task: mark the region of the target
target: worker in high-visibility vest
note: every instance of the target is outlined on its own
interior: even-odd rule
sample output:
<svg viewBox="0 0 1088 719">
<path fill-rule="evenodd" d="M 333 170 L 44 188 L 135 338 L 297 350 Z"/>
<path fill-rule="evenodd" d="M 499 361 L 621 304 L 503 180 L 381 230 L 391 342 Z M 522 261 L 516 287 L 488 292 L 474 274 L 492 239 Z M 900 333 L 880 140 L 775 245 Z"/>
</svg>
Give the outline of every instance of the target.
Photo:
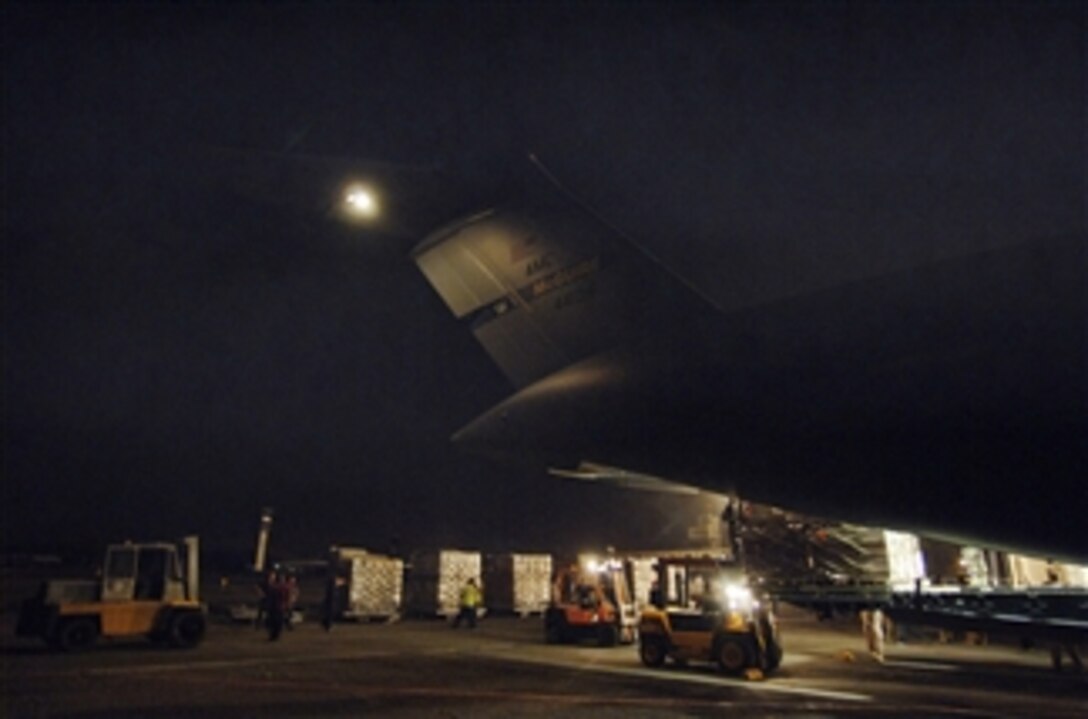
<svg viewBox="0 0 1088 719">
<path fill-rule="evenodd" d="M 458 628 L 464 619 L 470 629 L 474 629 L 476 625 L 478 607 L 482 606 L 482 593 L 474 578 L 470 578 L 461 590 L 460 599 L 460 610 L 453 623 L 453 628 Z"/>
</svg>

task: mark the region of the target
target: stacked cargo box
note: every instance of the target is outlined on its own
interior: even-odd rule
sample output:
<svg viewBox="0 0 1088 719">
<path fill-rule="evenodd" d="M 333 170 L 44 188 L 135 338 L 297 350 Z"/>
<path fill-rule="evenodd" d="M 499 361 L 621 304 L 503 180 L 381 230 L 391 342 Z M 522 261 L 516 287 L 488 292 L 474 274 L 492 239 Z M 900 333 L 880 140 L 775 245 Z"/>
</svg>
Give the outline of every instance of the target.
<svg viewBox="0 0 1088 719">
<path fill-rule="evenodd" d="M 551 591 L 552 559 L 549 554 L 503 553 L 488 556 L 485 564 L 484 581 L 486 592 L 486 603 L 490 610 L 522 616 L 543 612 L 549 603 Z"/>
<path fill-rule="evenodd" d="M 650 594 L 657 579 L 657 559 L 653 557 L 635 556 L 628 559 L 630 569 L 632 592 L 636 607 L 640 608 L 649 603 Z"/>
<path fill-rule="evenodd" d="M 399 615 L 402 600 L 403 580 L 403 560 L 360 550 L 340 549 L 340 560 L 349 566 L 347 581 L 347 600 L 343 615 L 347 617 L 365 619 L 392 619 Z"/>
<path fill-rule="evenodd" d="M 408 613 L 419 615 L 437 615 L 448 617 L 458 614 L 461 590 L 470 578 L 475 580 L 478 585 L 482 585 L 481 570 L 481 556 L 479 552 L 445 549 L 443 550 L 416 552 L 412 556 L 405 584 L 405 608 Z M 483 591 L 485 607 L 489 601 L 486 585 Z"/>
</svg>

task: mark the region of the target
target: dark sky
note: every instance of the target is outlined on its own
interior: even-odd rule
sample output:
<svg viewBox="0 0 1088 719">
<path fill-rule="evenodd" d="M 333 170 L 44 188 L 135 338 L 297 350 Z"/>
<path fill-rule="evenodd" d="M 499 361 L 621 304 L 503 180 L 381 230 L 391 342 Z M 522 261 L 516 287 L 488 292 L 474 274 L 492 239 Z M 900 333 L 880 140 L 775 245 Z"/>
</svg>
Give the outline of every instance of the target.
<svg viewBox="0 0 1088 719">
<path fill-rule="evenodd" d="M 505 382 L 408 261 L 413 233 L 342 228 L 328 217 L 324 181 L 336 183 L 343 166 L 311 158 L 360 158 L 397 167 L 435 167 L 460 180 L 439 197 L 414 184 L 411 226 L 448 220 L 448 208 L 477 209 L 524 172 L 526 150 L 537 151 L 596 207 L 683 272 L 715 289 L 720 304 L 737 307 L 1036 233 L 1072 232 L 1083 226 L 1083 10 L 1074 3 L 613 4 L 609 3 L 96 4 L 12 2 L 5 7 L 4 544 L 9 548 L 92 545 L 120 538 L 202 533 L 215 546 L 249 548 L 260 505 L 277 508 L 276 547 L 282 553 L 314 552 L 329 543 L 478 546 L 502 549 L 666 542 L 703 504 L 571 485 L 525 469 L 500 468 L 453 453 L 447 436 L 509 392 Z"/>
<path fill-rule="evenodd" d="M 377 7 L 111 5 L 14 3 L 6 9 L 5 104 L 5 545 L 12 549 L 97 547 L 105 541 L 201 533 L 209 546 L 249 551 L 262 504 L 278 510 L 273 551 L 281 554 L 313 553 L 334 540 L 384 549 L 395 536 L 403 547 L 445 545 L 492 549 L 555 549 L 633 541 L 630 525 L 653 522 L 649 537 L 676 536 L 699 503 L 669 499 L 650 509 L 646 497 L 576 486 L 521 468 L 500 468 L 456 454 L 446 440 L 453 431 L 505 395 L 507 386 L 468 333 L 456 324 L 407 257 L 415 239 L 342 230 L 318 213 L 299 211 L 279 195 L 279 175 L 255 178 L 271 195 L 242 194 L 234 185 L 255 179 L 211 147 L 244 148 L 291 155 L 359 156 L 406 164 L 426 164 L 490 150 L 460 131 L 471 118 L 435 119 L 457 89 L 428 74 L 444 62 L 425 42 L 445 35 L 445 16 L 475 28 L 477 11 Z"/>
</svg>

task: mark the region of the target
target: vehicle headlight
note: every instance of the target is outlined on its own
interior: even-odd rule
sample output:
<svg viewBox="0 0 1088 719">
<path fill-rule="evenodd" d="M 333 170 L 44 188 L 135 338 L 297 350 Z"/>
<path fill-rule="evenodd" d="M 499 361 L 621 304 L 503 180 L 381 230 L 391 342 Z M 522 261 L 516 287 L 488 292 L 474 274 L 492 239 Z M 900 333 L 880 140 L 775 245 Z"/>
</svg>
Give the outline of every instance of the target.
<svg viewBox="0 0 1088 719">
<path fill-rule="evenodd" d="M 603 559 L 593 558 L 589 558 L 584 561 L 584 568 L 591 574 L 601 574 L 606 572 L 615 571 L 623 567 L 620 561 L 612 558 Z"/>
<path fill-rule="evenodd" d="M 754 608 L 756 605 L 751 591 L 748 587 L 737 584 L 727 584 L 724 588 L 724 603 L 727 609 L 731 611 L 748 611 Z"/>
</svg>

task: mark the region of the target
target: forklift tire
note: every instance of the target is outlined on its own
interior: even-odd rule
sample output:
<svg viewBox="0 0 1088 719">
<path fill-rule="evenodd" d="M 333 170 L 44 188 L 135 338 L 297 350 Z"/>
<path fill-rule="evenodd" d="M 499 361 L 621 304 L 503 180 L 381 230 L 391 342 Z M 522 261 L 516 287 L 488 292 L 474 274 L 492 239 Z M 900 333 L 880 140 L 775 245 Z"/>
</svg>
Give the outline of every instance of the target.
<svg viewBox="0 0 1088 719">
<path fill-rule="evenodd" d="M 645 666 L 652 668 L 659 668 L 664 664 L 666 659 L 668 650 L 664 640 L 658 637 L 643 637 L 640 642 L 639 651 L 640 659 Z"/>
<path fill-rule="evenodd" d="M 58 628 L 55 635 L 56 641 L 56 647 L 65 652 L 84 650 L 94 644 L 98 635 L 98 627 L 94 620 L 88 617 L 77 617 L 65 620 Z"/>
<path fill-rule="evenodd" d="M 619 630 L 614 624 L 604 624 L 598 627 L 597 636 L 598 645 L 602 647 L 613 647 L 617 645 L 619 641 Z"/>
<path fill-rule="evenodd" d="M 721 639 L 717 649 L 716 657 L 721 671 L 731 674 L 739 674 L 751 665 L 752 659 L 748 644 L 743 638 L 727 636 Z"/>
<path fill-rule="evenodd" d="M 170 620 L 168 631 L 171 645 L 180 648 L 190 648 L 195 646 L 202 640 L 206 630 L 206 621 L 202 613 L 192 612 L 182 612 L 173 615 Z"/>
</svg>

